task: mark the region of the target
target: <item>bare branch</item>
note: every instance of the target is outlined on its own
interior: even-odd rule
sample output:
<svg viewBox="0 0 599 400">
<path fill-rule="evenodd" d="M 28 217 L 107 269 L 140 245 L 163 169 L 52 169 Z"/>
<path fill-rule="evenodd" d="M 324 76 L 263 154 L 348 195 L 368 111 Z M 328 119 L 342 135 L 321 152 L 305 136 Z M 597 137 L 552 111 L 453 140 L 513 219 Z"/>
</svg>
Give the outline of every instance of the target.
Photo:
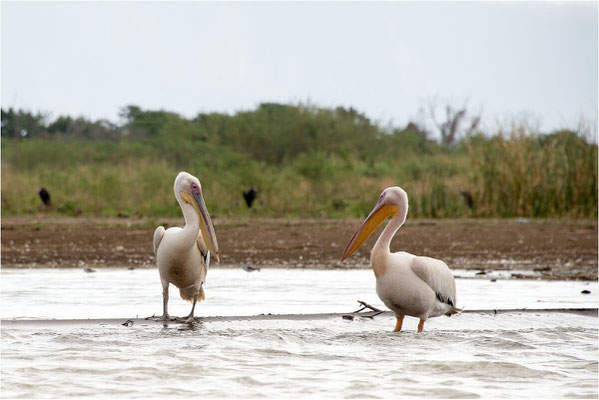
<svg viewBox="0 0 599 400">
<path fill-rule="evenodd" d="M 360 300 L 356 300 L 359 301 L 357 302 L 364 306 L 362 309 L 367 308 L 368 308 L 374 311 L 380 312 L 384 312 L 384 311 L 377 308 L 367 303 Z"/>
<path fill-rule="evenodd" d="M 468 98 L 464 101 L 462 106 L 456 109 L 448 100 L 443 107 L 444 113 L 443 121 L 438 119 L 438 115 L 440 107 L 437 96 L 427 101 L 427 114 L 425 117 L 433 124 L 435 129 L 438 131 L 441 143 L 446 146 L 453 146 L 460 137 L 472 134 L 479 126 L 481 119 L 480 112 L 472 116 L 468 111 Z"/>
</svg>

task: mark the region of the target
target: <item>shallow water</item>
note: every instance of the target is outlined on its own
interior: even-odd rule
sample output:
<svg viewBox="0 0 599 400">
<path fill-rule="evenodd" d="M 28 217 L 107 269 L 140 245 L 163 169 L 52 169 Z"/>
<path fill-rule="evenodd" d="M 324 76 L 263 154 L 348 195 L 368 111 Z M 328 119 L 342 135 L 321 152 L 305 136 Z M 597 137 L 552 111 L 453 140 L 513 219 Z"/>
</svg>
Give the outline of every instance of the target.
<svg viewBox="0 0 599 400">
<path fill-rule="evenodd" d="M 2 397 L 52 398 L 73 396 L 84 397 L 302 397 L 357 398 L 432 397 L 440 398 L 597 397 L 598 372 L 597 313 L 518 311 L 497 314 L 470 312 L 449 318 L 443 317 L 428 320 L 423 334 L 414 333 L 418 320 L 406 317 L 402 333 L 392 333 L 394 319 L 388 314 L 348 321 L 340 318 L 256 320 L 236 319 L 228 321 L 208 320 L 194 324 L 139 322 L 129 327 L 111 323 L 47 323 L 46 319 L 111 318 L 131 318 L 161 313 L 161 291 L 157 270 L 110 269 L 87 274 L 79 270 L 2 270 L 2 319 L 39 319 L 39 323 L 3 323 L 2 328 Z M 229 269 L 211 269 L 206 289 L 207 299 L 197 307 L 198 316 L 350 312 L 358 309 L 358 299 L 383 308 L 375 293 L 372 270 L 297 270 L 269 269 L 251 273 Z M 457 279 L 458 305 L 468 310 L 528 308 L 555 309 L 597 307 L 597 282 Z M 186 315 L 191 307 L 171 288 L 170 312 L 175 315 Z M 459 277 L 468 273 L 455 271 Z"/>
</svg>

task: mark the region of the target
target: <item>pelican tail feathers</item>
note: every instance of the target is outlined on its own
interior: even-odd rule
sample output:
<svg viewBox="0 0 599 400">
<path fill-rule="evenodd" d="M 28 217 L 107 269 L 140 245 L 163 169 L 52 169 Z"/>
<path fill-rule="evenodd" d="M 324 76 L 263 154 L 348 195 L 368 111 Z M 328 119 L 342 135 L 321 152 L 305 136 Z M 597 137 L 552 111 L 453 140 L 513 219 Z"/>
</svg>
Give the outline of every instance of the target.
<svg viewBox="0 0 599 400">
<path fill-rule="evenodd" d="M 193 287 L 189 288 L 180 288 L 180 295 L 182 299 L 191 302 L 193 302 L 195 291 Z M 205 300 L 205 293 L 203 287 L 200 287 L 200 289 L 196 296 L 198 302 Z"/>
</svg>

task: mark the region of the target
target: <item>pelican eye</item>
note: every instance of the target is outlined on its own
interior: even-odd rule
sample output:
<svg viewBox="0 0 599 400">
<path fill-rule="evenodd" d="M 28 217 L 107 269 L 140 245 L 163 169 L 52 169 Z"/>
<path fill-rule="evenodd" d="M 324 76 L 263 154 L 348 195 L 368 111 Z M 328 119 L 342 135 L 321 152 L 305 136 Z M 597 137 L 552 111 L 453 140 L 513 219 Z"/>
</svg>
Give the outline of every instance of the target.
<svg viewBox="0 0 599 400">
<path fill-rule="evenodd" d="M 191 183 L 190 186 L 190 191 L 194 193 L 200 193 L 200 191 L 199 186 L 195 183 Z"/>
</svg>

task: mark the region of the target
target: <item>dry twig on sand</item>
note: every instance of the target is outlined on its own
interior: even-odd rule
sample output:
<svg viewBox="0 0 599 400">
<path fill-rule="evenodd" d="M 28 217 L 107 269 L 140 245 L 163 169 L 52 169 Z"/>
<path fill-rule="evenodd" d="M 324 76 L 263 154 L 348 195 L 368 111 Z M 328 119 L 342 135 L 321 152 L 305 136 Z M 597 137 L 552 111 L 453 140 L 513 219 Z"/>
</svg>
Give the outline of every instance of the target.
<svg viewBox="0 0 599 400">
<path fill-rule="evenodd" d="M 343 315 L 343 318 L 346 319 L 353 320 L 353 317 L 356 316 L 364 317 L 368 318 L 372 318 L 384 312 L 384 310 L 381 310 L 363 301 L 359 300 L 357 300 L 360 305 L 361 303 L 362 307 L 355 311 L 349 314 Z M 367 308 L 373 310 L 371 311 L 362 313 L 360 312 Z"/>
<path fill-rule="evenodd" d="M 357 300 L 359 304 L 363 305 L 362 306 L 361 308 L 353 312 L 354 313 L 358 313 L 360 312 L 366 308 L 368 308 L 372 310 L 380 313 L 385 312 L 363 301 L 359 300 Z"/>
</svg>

